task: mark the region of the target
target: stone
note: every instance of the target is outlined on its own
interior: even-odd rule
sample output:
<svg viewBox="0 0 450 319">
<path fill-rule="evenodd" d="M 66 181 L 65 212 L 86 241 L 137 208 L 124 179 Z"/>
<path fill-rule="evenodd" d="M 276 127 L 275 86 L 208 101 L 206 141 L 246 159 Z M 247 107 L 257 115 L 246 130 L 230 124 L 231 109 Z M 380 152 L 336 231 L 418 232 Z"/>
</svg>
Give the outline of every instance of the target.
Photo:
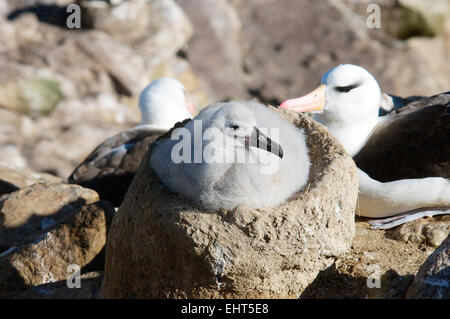
<svg viewBox="0 0 450 319">
<path fill-rule="evenodd" d="M 17 146 L 9 144 L 3 144 L 5 145 L 0 145 L 0 167 L 3 166 L 16 169 L 25 169 L 27 166 L 26 160 L 21 152 L 21 151 Z M 1 192 L 0 190 L 0 194 L 2 194 Z"/>
<path fill-rule="evenodd" d="M 54 72 L 65 76 L 73 81 L 77 86 L 80 93 L 92 91 L 99 84 L 95 83 L 98 77 L 103 83 L 100 87 L 93 92 L 100 93 L 102 86 L 113 86 L 113 90 L 120 94 L 131 95 L 137 95 L 147 84 L 147 76 L 148 70 L 142 57 L 137 54 L 128 46 L 119 42 L 109 35 L 99 31 L 94 30 L 89 32 L 77 33 L 71 36 L 67 34 L 67 40 L 63 42 L 61 46 L 54 47 L 49 54 L 48 60 L 50 69 Z"/>
<path fill-rule="evenodd" d="M 450 58 L 448 52 L 450 49 L 450 32 L 449 30 L 447 37 L 443 36 L 439 36 L 432 38 L 420 37 L 408 39 L 407 44 L 408 49 L 413 52 L 420 59 L 422 65 L 428 69 L 427 73 L 433 75 L 433 80 L 426 75 L 423 85 L 425 87 L 432 87 L 433 91 L 430 90 L 430 93 L 435 94 L 448 91 L 449 89 L 448 74 L 450 74 Z M 449 26 L 450 24 L 450 18 L 449 20 Z"/>
<path fill-rule="evenodd" d="M 271 108 L 294 124 L 305 129 L 312 164 L 310 181 L 306 188 L 281 205 L 271 209 L 251 209 L 241 206 L 231 211 L 206 212 L 163 187 L 152 172 L 148 163 L 150 150 L 145 156 L 118 212 L 113 220 L 106 248 L 105 275 L 102 285 L 101 298 L 297 298 L 314 279 L 321 270 L 329 266 L 335 258 L 349 250 L 354 234 L 354 210 L 356 205 L 358 182 L 354 163 L 337 142 L 323 127 L 304 115 Z"/>
<path fill-rule="evenodd" d="M 78 1 L 82 6 L 86 14 L 87 26 L 91 27 L 109 34 L 120 42 L 128 45 L 145 58 L 148 66 L 154 66 L 174 55 L 178 50 L 184 46 L 192 34 L 192 27 L 191 23 L 182 9 L 172 0 L 134 0 L 124 1 L 116 5 L 107 5 L 103 6 L 93 5 L 87 1 Z"/>
<path fill-rule="evenodd" d="M 0 144 L 5 146 L 8 145 L 15 146 L 22 150 L 22 146 L 23 146 L 26 140 L 34 138 L 36 133 L 34 122 L 31 118 L 23 114 L 8 109 L 4 109 L 0 108 Z M 3 163 L 7 163 L 7 160 L 3 159 L 2 160 Z"/>
<path fill-rule="evenodd" d="M 14 11 L 21 10 L 35 6 L 65 6 L 74 1 L 71 0 L 3 0 L 0 6 L 1 10 L 0 9 L 0 14 L 8 15 L 14 12 Z"/>
<path fill-rule="evenodd" d="M 43 183 L 28 186 L 9 194 L 4 195 L 0 197 L 0 251 L 11 247 L 45 229 L 50 225 L 65 221 L 73 215 L 75 211 L 84 205 L 98 201 L 98 195 L 95 191 L 83 188 L 77 185 Z"/>
<path fill-rule="evenodd" d="M 427 218 L 423 218 L 412 221 L 394 228 L 386 232 L 387 235 L 394 239 L 406 242 L 412 242 L 418 244 L 426 244 L 435 247 L 439 246 L 442 242 L 450 233 L 450 216 L 446 215 Z"/>
<path fill-rule="evenodd" d="M 233 98 L 245 96 L 247 92 L 241 82 L 243 76 L 241 50 L 239 40 L 241 28 L 241 22 L 236 11 L 226 0 L 206 0 L 202 1 L 180 0 L 176 1 L 186 12 L 192 22 L 194 29 L 194 33 L 188 44 L 186 50 L 187 56 L 196 74 L 207 82 L 214 94 L 215 100 L 221 100 L 227 98 Z"/>
<path fill-rule="evenodd" d="M 387 34 L 386 40 L 390 37 L 405 40 L 412 37 L 429 36 L 433 36 L 434 32 L 421 13 L 404 3 L 407 1 L 385 0 L 376 3 L 380 9 L 380 26 L 386 36 Z M 369 16 L 368 7 L 372 2 L 369 0 L 356 1 L 348 0 L 343 0 L 344 8 L 354 15 L 354 19 L 359 19 L 361 23 L 365 23 Z M 369 30 L 369 34 L 379 36 L 379 29 L 375 28 Z"/>
<path fill-rule="evenodd" d="M 446 0 L 438 0 L 430 2 L 425 2 L 418 0 L 399 0 L 400 4 L 405 7 L 415 12 L 422 17 L 424 21 L 426 26 L 431 29 L 430 31 L 434 34 L 440 34 L 444 32 L 445 26 L 445 22 L 450 20 L 450 1 Z"/>
<path fill-rule="evenodd" d="M 40 173 L 34 172 L 28 169 L 0 164 L 0 196 L 6 194 L 19 190 L 19 189 L 39 183 L 59 183 L 63 181 L 59 178 L 50 174 Z"/>
<path fill-rule="evenodd" d="M 75 167 L 101 142 L 115 134 L 139 123 L 140 117 L 137 101 L 132 105 L 127 105 L 119 100 L 115 95 L 106 93 L 96 96 L 77 99 L 68 99 L 61 102 L 57 109 L 48 117 L 36 119 L 34 126 L 39 129 L 40 133 L 35 135 L 32 139 L 28 139 L 24 142 L 29 161 L 29 165 L 33 170 L 48 172 L 65 178 L 69 176 Z"/>
<path fill-rule="evenodd" d="M 5 40 L 7 49 L 3 56 L 7 63 L 11 61 L 26 65 L 30 69 L 41 75 L 50 75 L 58 81 L 63 95 L 68 97 L 94 95 L 101 93 L 138 94 L 147 83 L 147 77 L 148 69 L 143 58 L 127 45 L 120 42 L 104 32 L 96 30 L 91 30 L 84 32 L 67 32 L 66 29 L 39 22 L 35 15 L 28 13 L 19 16 L 10 23 L 11 31 L 10 36 Z M 28 30 L 22 33 L 21 30 Z"/>
<path fill-rule="evenodd" d="M 74 272 L 67 266 L 75 264 L 81 268 L 90 263 L 102 250 L 106 242 L 107 228 L 115 211 L 113 207 L 107 202 L 95 202 L 95 203 L 81 207 L 69 220 L 42 232 L 29 240 L 12 247 L 0 254 L 0 298 L 13 297 L 33 286 L 65 280 L 71 276 Z"/>
<path fill-rule="evenodd" d="M 186 100 L 194 104 L 195 111 L 199 111 L 204 107 L 210 105 L 214 100 L 214 94 L 208 83 L 206 82 L 204 78 L 198 77 L 196 72 L 192 68 L 191 64 L 184 59 L 177 57 L 173 57 L 161 63 L 157 67 L 153 68 L 151 79 L 153 80 L 162 77 L 171 77 L 177 79 L 185 86 L 186 92 Z"/>
<path fill-rule="evenodd" d="M 433 247 L 410 242 L 405 242 L 392 239 L 387 233 L 387 230 L 371 230 L 366 218 L 356 217 L 356 233 L 350 250 L 336 260 L 332 266 L 320 273 L 301 295 L 301 299 L 351 299 L 404 298 L 420 266 L 433 251 Z"/>
<path fill-rule="evenodd" d="M 383 29 L 368 29 L 366 25 L 367 11 L 363 16 L 359 16 L 341 1 L 302 1 L 290 0 L 280 1 L 266 0 L 262 6 L 260 0 L 234 0 L 229 3 L 234 7 L 242 24 L 240 39 L 242 62 L 242 68 L 245 75 L 241 81 L 251 95 L 270 103 L 277 104 L 289 98 L 303 95 L 315 88 L 325 72 L 341 63 L 349 63 L 361 65 L 370 71 L 380 83 L 382 91 L 400 96 L 429 95 L 446 90 L 450 87 L 450 79 L 447 75 L 446 68 L 431 72 L 429 66 L 430 55 L 434 57 L 444 56 L 442 66 L 449 65 L 447 49 L 436 52 L 429 50 L 426 58 L 415 49 L 411 48 L 407 42 L 395 40 L 384 33 Z"/>
<path fill-rule="evenodd" d="M 414 299 L 450 299 L 450 234 L 442 243 L 427 259 L 420 268 L 411 286 L 408 291 L 407 298 Z"/>
<path fill-rule="evenodd" d="M 101 283 L 103 276 L 103 272 L 90 272 L 80 276 L 80 288 L 68 288 L 66 280 L 49 283 L 44 284 L 30 288 L 19 295 L 13 297 L 13 299 L 98 299 L 100 294 Z"/>
<path fill-rule="evenodd" d="M 0 66 L 3 72 L 0 76 L 0 104 L 5 108 L 11 109 L 28 115 L 34 117 L 50 114 L 56 107 L 63 97 L 59 82 L 50 75 L 46 75 L 39 74 L 37 70 L 31 67 L 12 62 L 6 60 L 0 59 Z"/>
</svg>

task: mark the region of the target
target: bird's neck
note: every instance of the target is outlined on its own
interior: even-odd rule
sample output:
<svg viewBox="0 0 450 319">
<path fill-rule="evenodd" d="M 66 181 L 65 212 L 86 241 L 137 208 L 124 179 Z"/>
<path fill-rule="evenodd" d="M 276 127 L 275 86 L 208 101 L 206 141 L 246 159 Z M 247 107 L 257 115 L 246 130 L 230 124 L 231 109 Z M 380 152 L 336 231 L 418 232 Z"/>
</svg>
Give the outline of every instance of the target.
<svg viewBox="0 0 450 319">
<path fill-rule="evenodd" d="M 144 110 L 142 111 L 141 112 L 141 119 L 142 117 L 141 125 L 150 125 L 168 130 L 174 126 L 174 125 L 178 120 L 178 118 L 173 118 L 172 114 L 166 114 L 163 112 L 152 112 Z"/>
<path fill-rule="evenodd" d="M 332 121 L 325 117 L 321 114 L 316 114 L 314 118 L 317 121 L 326 126 L 329 131 L 340 143 L 345 149 L 350 156 L 356 155 L 362 147 L 363 147 L 370 136 L 374 127 L 378 124 L 378 117 L 367 118 L 362 121 L 355 121 L 343 123 L 340 121 Z"/>
</svg>

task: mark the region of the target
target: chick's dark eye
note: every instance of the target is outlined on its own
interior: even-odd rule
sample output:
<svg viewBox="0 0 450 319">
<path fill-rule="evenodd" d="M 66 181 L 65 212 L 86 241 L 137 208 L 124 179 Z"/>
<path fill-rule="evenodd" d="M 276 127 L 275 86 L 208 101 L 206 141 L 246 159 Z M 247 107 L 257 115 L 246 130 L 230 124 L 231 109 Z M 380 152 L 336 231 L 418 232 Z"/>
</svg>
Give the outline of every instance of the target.
<svg viewBox="0 0 450 319">
<path fill-rule="evenodd" d="M 339 92 L 344 92 L 346 93 L 357 87 L 359 85 L 351 85 L 349 86 L 339 86 L 335 87 L 335 90 Z"/>
<path fill-rule="evenodd" d="M 230 127 L 234 130 L 238 130 L 239 128 L 239 126 L 237 125 L 233 125 Z"/>
</svg>

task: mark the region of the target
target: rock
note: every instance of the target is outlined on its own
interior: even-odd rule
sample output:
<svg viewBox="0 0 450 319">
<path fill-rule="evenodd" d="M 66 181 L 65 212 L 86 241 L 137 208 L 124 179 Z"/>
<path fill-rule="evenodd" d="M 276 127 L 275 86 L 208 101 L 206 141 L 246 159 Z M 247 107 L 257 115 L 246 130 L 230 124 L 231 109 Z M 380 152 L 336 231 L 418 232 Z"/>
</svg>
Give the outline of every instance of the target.
<svg viewBox="0 0 450 319">
<path fill-rule="evenodd" d="M 67 178 L 76 166 L 100 143 L 121 130 L 106 130 L 87 125 L 73 125 L 60 132 L 58 138 L 54 139 L 49 139 L 45 137 L 41 137 L 34 142 L 32 147 L 29 151 L 29 157 L 35 160 L 29 164 L 35 170 L 49 172 L 56 175 Z"/>
<path fill-rule="evenodd" d="M 101 283 L 103 276 L 103 272 L 90 272 L 80 276 L 80 288 L 68 288 L 66 280 L 49 283 L 44 284 L 30 288 L 19 295 L 13 297 L 13 299 L 98 299 L 100 294 Z"/>
<path fill-rule="evenodd" d="M 427 74 L 433 74 L 433 80 L 427 76 L 423 80 L 423 86 L 435 88 L 431 93 L 435 94 L 448 91 L 449 87 L 449 79 L 448 74 L 450 74 L 450 56 L 448 52 L 450 49 L 450 30 L 447 38 L 442 36 L 431 38 L 420 37 L 416 38 L 412 38 L 407 41 L 408 48 L 421 60 L 421 64 L 428 69 Z"/>
<path fill-rule="evenodd" d="M 405 7 L 415 12 L 423 18 L 425 26 L 429 28 L 433 34 L 440 34 L 444 32 L 445 22 L 450 20 L 450 1 L 446 0 L 438 0 L 429 2 L 425 2 L 418 0 L 399 0 L 400 4 Z"/>
<path fill-rule="evenodd" d="M 102 250 L 106 240 L 107 228 L 115 211 L 108 202 L 97 202 L 81 207 L 67 222 L 55 226 L 18 245 L 14 246 L 0 254 L 0 298 L 10 297 L 18 294 L 33 286 L 37 286 L 48 283 L 65 280 L 74 272 L 67 266 L 75 264 L 81 268 L 91 262 Z"/>
<path fill-rule="evenodd" d="M 0 105 L 7 108 L 35 117 L 50 114 L 56 107 L 58 103 L 63 97 L 58 80 L 40 75 L 32 68 L 23 66 L 16 63 L 12 63 L 0 59 L 0 66 L 3 71 L 0 77 Z"/>
<path fill-rule="evenodd" d="M 105 32 L 109 34 L 119 41 L 128 45 L 145 58 L 148 66 L 154 66 L 172 56 L 182 47 L 183 47 L 192 34 L 192 25 L 183 10 L 172 0 L 131 0 L 122 2 L 116 5 L 107 5 L 103 6 L 93 5 L 87 1 L 80 1 L 86 13 L 87 23 L 88 26 Z"/>
<path fill-rule="evenodd" d="M 404 4 L 408 1 L 388 0 L 376 2 L 380 9 L 380 26 L 385 34 L 391 37 L 404 40 L 412 37 L 425 36 L 431 36 L 435 34 L 433 30 L 422 14 L 410 6 Z M 372 2 L 368 0 L 359 1 L 345 0 L 343 2 L 347 10 L 348 10 L 354 14 L 354 18 L 359 19 L 361 24 L 366 22 L 369 16 L 368 7 Z M 380 36 L 377 28 L 368 31 L 371 35 Z"/>
<path fill-rule="evenodd" d="M 39 123 L 49 129 L 56 128 L 64 132 L 64 128 L 76 126 L 88 126 L 92 128 L 97 128 L 108 131 L 107 134 L 113 134 L 117 131 L 125 127 L 130 127 L 138 124 L 142 121 L 137 100 L 131 105 L 123 104 L 116 95 L 108 93 L 102 93 L 95 96 L 73 99 L 67 99 L 61 103 L 52 115 L 47 119 L 40 119 Z"/>
<path fill-rule="evenodd" d="M 243 84 L 252 95 L 273 103 L 279 103 L 287 98 L 301 95 L 315 88 L 322 75 L 331 68 L 341 63 L 351 63 L 364 66 L 376 77 L 383 91 L 400 96 L 429 95 L 448 89 L 450 85 L 450 79 L 444 69 L 437 71 L 438 75 L 430 71 L 427 61 L 430 57 L 425 58 L 404 42 L 392 39 L 384 34 L 383 28 L 370 30 L 366 27 L 367 11 L 362 19 L 340 1 L 304 1 L 286 0 L 281 2 L 269 0 L 262 5 L 259 0 L 235 0 L 230 2 L 238 13 L 242 26 L 240 41 L 244 73 Z M 444 55 L 447 66 L 449 55 L 444 51 L 438 52 L 427 51 L 434 56 Z"/>
<path fill-rule="evenodd" d="M 26 160 L 18 147 L 14 145 L 7 144 L 5 145 L 0 145 L 0 166 L 4 166 L 9 167 L 16 169 L 25 169 L 27 165 Z M 2 194 L 0 190 L 0 195 Z"/>
<path fill-rule="evenodd" d="M 8 49 L 3 55 L 7 62 L 13 61 L 22 64 L 46 74 L 54 75 L 60 83 L 63 94 L 70 97 L 92 95 L 103 93 L 138 94 L 147 83 L 147 76 L 148 70 L 142 57 L 133 51 L 128 45 L 121 43 L 107 34 L 100 31 L 93 30 L 85 32 L 67 32 L 65 29 L 39 22 L 34 14 L 27 13 L 20 16 L 12 21 L 12 31 L 6 41 Z M 21 30 L 28 30 L 22 33 Z"/>
<path fill-rule="evenodd" d="M 420 268 L 411 286 L 408 291 L 407 298 L 420 299 L 430 298 L 437 299 L 450 299 L 450 234 L 442 243 L 427 259 Z"/>
<path fill-rule="evenodd" d="M 53 72 L 63 75 L 73 81 L 77 85 L 80 95 L 84 95 L 95 88 L 99 84 L 95 83 L 99 77 L 104 83 L 100 87 L 95 89 L 94 93 L 108 92 L 108 90 L 101 91 L 101 87 L 113 85 L 115 90 L 120 94 L 131 95 L 137 95 L 147 84 L 147 78 L 148 70 L 145 65 L 143 58 L 135 53 L 130 47 L 119 42 L 110 36 L 100 31 L 90 31 L 68 36 L 62 45 L 52 48 L 53 49 L 49 54 L 48 60 L 50 68 Z M 82 60 L 83 64 L 79 65 Z M 111 80 L 111 84 L 107 83 Z"/>
<path fill-rule="evenodd" d="M 422 244 L 426 244 L 435 247 L 440 245 L 450 233 L 450 216 L 444 215 L 430 218 L 422 218 L 402 225 L 391 230 L 388 230 L 387 233 L 391 238 L 406 242 L 411 242 L 419 245 Z"/>
<path fill-rule="evenodd" d="M 406 293 L 414 278 L 419 268 L 433 250 L 432 247 L 411 242 L 405 242 L 391 239 L 386 230 L 371 230 L 369 224 L 357 217 L 356 228 L 356 233 L 350 250 L 336 260 L 335 264 L 319 274 L 314 281 L 301 295 L 301 299 L 335 299 L 350 298 L 354 299 L 381 298 L 405 298 Z"/>
<path fill-rule="evenodd" d="M 55 176 L 49 174 L 41 173 L 37 173 L 32 171 L 28 169 L 12 167 L 6 165 L 0 164 L 0 196 L 6 194 L 13 192 L 25 187 L 35 184 L 40 183 L 59 183 L 63 180 Z"/>
<path fill-rule="evenodd" d="M 242 84 L 242 60 L 239 39 L 241 28 L 241 23 L 237 14 L 233 7 L 225 0 L 209 0 L 203 1 L 177 0 L 177 2 L 186 12 L 193 24 L 194 29 L 194 33 L 186 49 L 189 60 L 196 74 L 207 82 L 211 88 L 214 94 L 215 100 L 221 100 L 225 98 L 233 98 L 245 96 L 246 92 L 245 88 Z"/>
<path fill-rule="evenodd" d="M 357 178 L 354 163 L 324 128 L 305 116 L 278 110 L 282 116 L 305 129 L 312 163 L 311 174 L 314 178 L 306 188 L 297 194 L 289 201 L 273 209 L 251 209 L 240 206 L 233 210 L 207 213 L 163 187 L 149 168 L 147 154 L 112 224 L 106 248 L 105 275 L 102 285 L 101 298 L 273 298 L 297 298 L 321 270 L 329 266 L 335 258 L 349 249 L 354 233 L 354 211 L 357 195 Z"/>
<path fill-rule="evenodd" d="M 414 279 L 414 275 L 410 274 L 403 276 L 399 275 L 395 270 L 389 270 L 380 277 L 380 287 L 370 289 L 369 294 L 369 298 L 374 299 L 404 299 L 407 292 Z"/>
<path fill-rule="evenodd" d="M 53 225 L 64 221 L 71 217 L 75 211 L 84 205 L 98 201 L 98 195 L 95 191 L 83 188 L 77 185 L 55 184 L 36 184 L 21 189 L 12 193 L 4 195 L 0 197 L 0 251 L 8 248 Z"/>
<path fill-rule="evenodd" d="M 136 101 L 132 107 L 120 102 L 116 96 L 106 93 L 97 96 L 66 100 L 60 103 L 57 110 L 48 117 L 37 119 L 34 124 L 40 133 L 25 142 L 26 157 L 33 160 L 29 160 L 29 166 L 35 170 L 49 172 L 65 178 L 69 176 L 75 167 L 100 143 L 111 136 L 140 122 L 140 115 Z"/>
<path fill-rule="evenodd" d="M 196 111 L 200 111 L 203 107 L 210 105 L 214 100 L 214 94 L 209 86 L 207 82 L 198 77 L 192 68 L 189 62 L 184 59 L 177 57 L 173 57 L 161 63 L 153 69 L 152 76 L 152 80 L 162 77 L 171 77 L 177 79 L 185 86 L 186 92 L 186 100 L 195 104 Z"/>
<path fill-rule="evenodd" d="M 25 142 L 25 140 L 33 138 L 35 134 L 35 126 L 33 120 L 27 116 L 22 114 L 17 113 L 14 111 L 0 108 L 0 144 L 5 146 L 8 145 L 12 145 L 16 146 L 20 148 Z M 2 163 L 4 160 L 2 158 Z"/>
<path fill-rule="evenodd" d="M 74 1 L 72 0 L 3 0 L 0 6 L 0 13 L 6 16 L 14 12 L 14 11 L 21 10 L 35 6 L 65 6 Z"/>
</svg>

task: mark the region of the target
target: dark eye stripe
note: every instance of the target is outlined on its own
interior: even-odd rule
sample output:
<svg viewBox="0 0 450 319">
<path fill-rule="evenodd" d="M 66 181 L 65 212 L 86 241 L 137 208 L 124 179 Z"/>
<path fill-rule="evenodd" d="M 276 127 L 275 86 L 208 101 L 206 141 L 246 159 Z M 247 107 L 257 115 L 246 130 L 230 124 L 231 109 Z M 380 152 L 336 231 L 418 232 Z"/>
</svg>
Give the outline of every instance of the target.
<svg viewBox="0 0 450 319">
<path fill-rule="evenodd" d="M 345 86 L 339 87 L 335 87 L 335 91 L 336 90 L 340 92 L 348 92 L 353 89 L 357 87 L 358 86 L 356 83 L 355 85 Z"/>
</svg>

